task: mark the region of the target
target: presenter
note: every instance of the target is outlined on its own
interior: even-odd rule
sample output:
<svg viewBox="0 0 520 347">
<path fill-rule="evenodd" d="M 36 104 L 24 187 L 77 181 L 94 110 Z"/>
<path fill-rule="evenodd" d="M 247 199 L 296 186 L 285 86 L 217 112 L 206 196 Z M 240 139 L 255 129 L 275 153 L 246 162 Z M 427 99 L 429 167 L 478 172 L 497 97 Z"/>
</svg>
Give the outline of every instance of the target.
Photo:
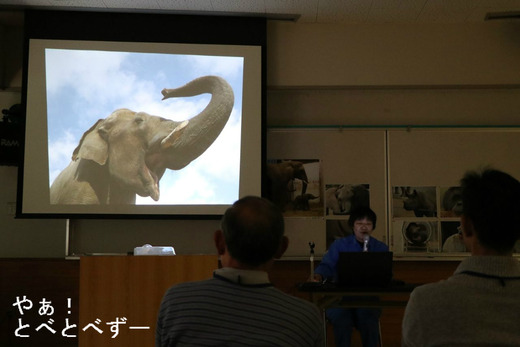
<svg viewBox="0 0 520 347">
<path fill-rule="evenodd" d="M 312 281 L 335 281 L 337 278 L 337 264 L 340 252 L 385 252 L 389 250 L 387 245 L 371 236 L 376 226 L 376 215 L 369 207 L 361 207 L 351 212 L 348 224 L 353 229 L 353 234 L 335 241 L 330 246 L 319 265 L 315 270 Z M 353 326 L 359 330 L 364 347 L 379 346 L 379 318 L 381 313 L 381 309 L 375 309 L 359 308 L 355 309 L 335 308 L 331 308 L 326 311 L 326 315 L 333 326 L 336 347 L 351 346 L 351 338 Z"/>
</svg>

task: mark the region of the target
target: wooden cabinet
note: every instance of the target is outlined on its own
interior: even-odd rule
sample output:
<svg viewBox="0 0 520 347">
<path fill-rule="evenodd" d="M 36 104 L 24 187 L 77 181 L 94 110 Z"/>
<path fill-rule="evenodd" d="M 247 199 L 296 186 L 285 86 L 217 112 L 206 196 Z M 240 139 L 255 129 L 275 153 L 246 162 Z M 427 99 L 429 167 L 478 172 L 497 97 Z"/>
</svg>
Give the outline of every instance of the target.
<svg viewBox="0 0 520 347">
<path fill-rule="evenodd" d="M 178 256 L 100 256 L 84 257 L 80 258 L 79 328 L 79 347 L 101 346 L 150 347 L 154 346 L 156 319 L 161 300 L 166 290 L 176 283 L 201 280 L 211 277 L 213 272 L 218 266 L 218 257 L 214 255 L 192 255 Z"/>
</svg>

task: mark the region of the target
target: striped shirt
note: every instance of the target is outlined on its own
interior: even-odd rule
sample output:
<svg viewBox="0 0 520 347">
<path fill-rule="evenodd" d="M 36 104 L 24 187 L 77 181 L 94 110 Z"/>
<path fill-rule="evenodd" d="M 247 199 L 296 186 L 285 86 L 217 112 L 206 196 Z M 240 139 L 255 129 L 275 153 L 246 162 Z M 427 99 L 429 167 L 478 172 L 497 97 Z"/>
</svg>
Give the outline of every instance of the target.
<svg viewBox="0 0 520 347">
<path fill-rule="evenodd" d="M 268 282 L 266 272 L 246 271 L 225 268 L 215 271 L 213 278 L 203 281 L 178 284 L 167 291 L 162 301 L 158 318 L 156 334 L 156 347 L 187 346 L 291 346 L 300 347 L 324 345 L 322 320 L 318 310 L 311 302 L 286 294 L 275 288 Z M 265 277 L 265 281 L 258 281 L 258 275 Z"/>
</svg>

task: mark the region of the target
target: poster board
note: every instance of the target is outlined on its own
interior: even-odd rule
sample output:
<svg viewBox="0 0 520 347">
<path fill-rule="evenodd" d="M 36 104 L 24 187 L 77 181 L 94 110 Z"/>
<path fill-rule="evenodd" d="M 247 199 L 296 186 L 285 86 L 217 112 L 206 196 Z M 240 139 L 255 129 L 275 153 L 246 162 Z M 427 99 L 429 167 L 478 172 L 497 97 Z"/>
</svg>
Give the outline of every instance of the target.
<svg viewBox="0 0 520 347">
<path fill-rule="evenodd" d="M 504 171 L 519 179 L 520 175 L 520 161 L 518 155 L 520 144 L 520 129 L 510 128 L 468 128 L 430 129 L 416 129 L 388 130 L 389 219 L 390 243 L 395 255 L 440 258 L 469 255 L 458 233 L 459 219 L 461 203 L 458 189 L 460 180 L 467 170 L 478 170 L 487 166 Z"/>
<path fill-rule="evenodd" d="M 343 212 L 335 214 L 330 211 L 327 215 L 325 192 L 326 188 L 342 185 L 364 186 L 368 188 L 370 207 L 377 213 L 378 221 L 373 236 L 387 244 L 386 215 L 387 211 L 386 192 L 386 131 L 378 129 L 309 128 L 303 129 L 279 128 L 281 129 L 269 129 L 267 133 L 267 150 L 266 155 L 268 163 L 287 160 L 301 161 L 313 165 L 312 171 L 318 170 L 319 183 L 313 183 L 321 197 L 314 202 L 321 204 L 321 213 L 315 214 L 296 213 L 289 208 L 285 212 L 286 233 L 290 240 L 288 249 L 285 258 L 308 257 L 310 253 L 309 242 L 315 242 L 315 256 L 320 256 L 325 253 L 327 244 L 333 236 L 338 237 L 345 229 L 349 215 L 348 208 Z M 317 161 L 319 168 L 315 169 Z"/>
<path fill-rule="evenodd" d="M 520 180 L 520 161 L 516 150 L 520 147 L 520 128 L 391 128 L 306 128 L 289 128 L 269 129 L 267 135 L 267 161 L 300 160 L 307 162 L 319 162 L 319 176 L 320 202 L 323 206 L 323 214 L 308 216 L 285 212 L 286 232 L 291 242 L 285 257 L 309 257 L 309 241 L 316 242 L 315 250 L 317 257 L 324 254 L 330 241 L 327 237 L 330 223 L 346 223 L 348 215 L 335 215 L 327 212 L 325 193 L 328 186 L 339 184 L 364 184 L 370 187 L 370 206 L 379 217 L 373 236 L 388 244 L 396 259 L 459 259 L 469 254 L 457 239 L 458 215 L 451 207 L 444 207 L 442 199 L 456 191 L 460 180 L 466 171 L 479 169 L 488 166 L 505 171 Z M 406 191 L 416 189 L 432 196 L 434 213 L 405 210 Z M 419 242 L 409 242 L 414 234 Z M 451 249 L 445 243 L 450 237 Z M 515 251 L 520 253 L 520 243 Z"/>
</svg>

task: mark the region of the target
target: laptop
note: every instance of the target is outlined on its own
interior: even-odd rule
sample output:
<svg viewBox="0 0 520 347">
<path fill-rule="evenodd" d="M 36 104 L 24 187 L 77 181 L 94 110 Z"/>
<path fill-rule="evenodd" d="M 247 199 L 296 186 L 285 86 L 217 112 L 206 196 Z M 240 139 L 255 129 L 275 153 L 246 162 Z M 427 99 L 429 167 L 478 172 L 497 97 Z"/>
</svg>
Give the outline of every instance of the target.
<svg viewBox="0 0 520 347">
<path fill-rule="evenodd" d="M 393 252 L 340 252 L 337 265 L 338 281 L 338 286 L 371 287 L 384 287 L 390 285 L 392 278 L 392 274 Z"/>
</svg>

